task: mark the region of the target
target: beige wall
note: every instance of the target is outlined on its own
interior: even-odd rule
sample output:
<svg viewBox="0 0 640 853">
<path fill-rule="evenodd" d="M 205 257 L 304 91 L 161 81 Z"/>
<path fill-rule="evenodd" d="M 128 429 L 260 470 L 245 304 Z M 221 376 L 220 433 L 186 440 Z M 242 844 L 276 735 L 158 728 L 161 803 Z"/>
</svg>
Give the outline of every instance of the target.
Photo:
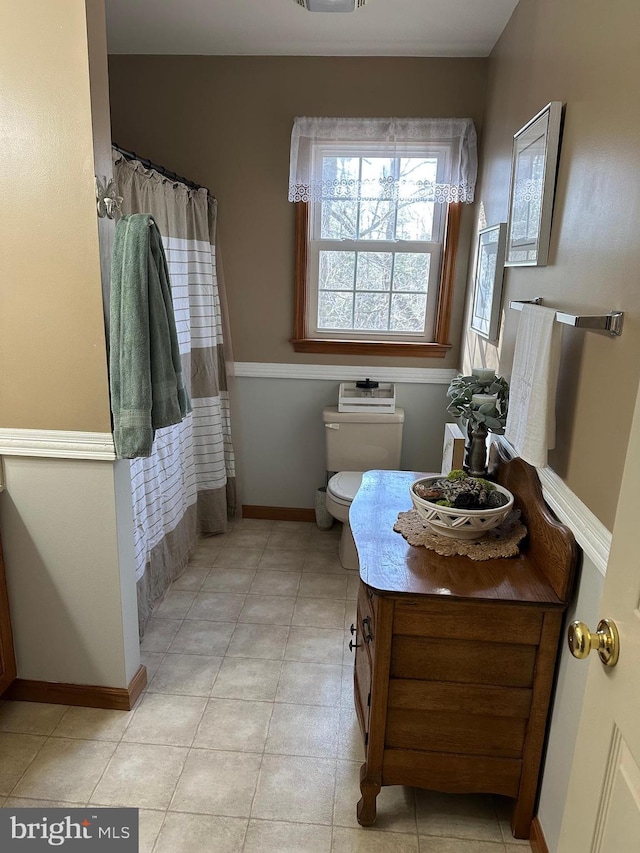
<svg viewBox="0 0 640 853">
<path fill-rule="evenodd" d="M 388 359 L 295 354 L 288 341 L 292 333 L 293 304 L 294 208 L 287 200 L 289 141 L 295 115 L 380 116 L 472 116 L 479 128 L 484 99 L 486 60 L 289 57 L 228 57 L 120 56 L 109 57 L 113 137 L 118 143 L 211 188 L 219 200 L 220 245 L 222 249 L 235 357 L 238 361 L 355 364 L 388 363 Z M 469 208 L 464 221 L 467 237 L 458 267 L 459 277 L 452 342 L 457 345 L 446 361 L 432 360 L 434 367 L 456 367 L 463 307 L 468 236 L 473 216 Z M 422 359 L 393 359 L 394 365 L 425 366 Z"/>
<path fill-rule="evenodd" d="M 507 268 L 503 301 L 543 296 L 546 304 L 575 313 L 605 313 L 612 309 L 625 311 L 625 327 L 620 339 L 563 326 L 563 355 L 559 385 L 557 449 L 550 454 L 549 464 L 604 523 L 612 528 L 640 369 L 640 312 L 638 213 L 640 202 L 640 111 L 633 105 L 640 73 L 640 5 L 634 0 L 618 0 L 605 6 L 592 0 L 522 0 L 491 55 L 478 200 L 482 203 L 488 226 L 507 219 L 512 134 L 550 100 L 562 100 L 566 107 L 548 266 L 544 268 Z M 485 361 L 509 375 L 519 314 L 508 310 L 503 315 L 502 337 L 497 348 L 489 347 L 471 334 L 465 344 L 465 367 Z"/>
<path fill-rule="evenodd" d="M 87 45 L 87 24 L 84 0 L 53 3 L 48 0 L 5 0 L 0 31 L 0 126 L 2 133 L 0 148 L 0 349 L 0 427 L 101 431 L 110 431 L 110 426 L 98 243 L 94 195 L 92 138 Z"/>
</svg>

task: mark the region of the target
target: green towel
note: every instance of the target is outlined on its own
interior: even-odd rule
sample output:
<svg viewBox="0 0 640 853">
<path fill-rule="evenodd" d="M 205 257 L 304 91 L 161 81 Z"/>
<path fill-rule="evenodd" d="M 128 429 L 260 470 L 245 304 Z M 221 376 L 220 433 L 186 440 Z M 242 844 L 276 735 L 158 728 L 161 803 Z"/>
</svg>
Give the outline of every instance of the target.
<svg viewBox="0 0 640 853">
<path fill-rule="evenodd" d="M 155 430 L 178 423 L 192 410 L 184 382 L 176 331 L 168 270 L 160 234 L 151 216 L 146 214 L 123 215 L 117 225 L 112 259 L 110 313 L 110 383 L 115 447 L 118 458 L 148 457 L 151 453 Z"/>
</svg>

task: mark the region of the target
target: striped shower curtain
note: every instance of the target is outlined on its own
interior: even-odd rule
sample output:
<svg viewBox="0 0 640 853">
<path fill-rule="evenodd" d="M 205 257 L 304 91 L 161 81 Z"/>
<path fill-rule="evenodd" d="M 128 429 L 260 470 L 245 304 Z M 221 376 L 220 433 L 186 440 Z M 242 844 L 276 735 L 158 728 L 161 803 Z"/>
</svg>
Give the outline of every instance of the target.
<svg viewBox="0 0 640 853">
<path fill-rule="evenodd" d="M 236 507 L 235 474 L 223 340 L 223 328 L 217 272 L 215 243 L 216 201 L 205 189 L 193 190 L 173 182 L 135 160 L 128 161 L 114 149 L 114 176 L 119 195 L 123 196 L 122 213 L 151 213 L 161 233 L 169 269 L 179 345 L 184 373 L 194 411 L 179 424 L 157 431 L 151 457 L 131 460 L 131 473 L 140 632 L 142 636 L 155 601 L 184 569 L 194 548 L 198 533 L 218 533 L 226 531 L 227 520 L 233 517 Z"/>
</svg>

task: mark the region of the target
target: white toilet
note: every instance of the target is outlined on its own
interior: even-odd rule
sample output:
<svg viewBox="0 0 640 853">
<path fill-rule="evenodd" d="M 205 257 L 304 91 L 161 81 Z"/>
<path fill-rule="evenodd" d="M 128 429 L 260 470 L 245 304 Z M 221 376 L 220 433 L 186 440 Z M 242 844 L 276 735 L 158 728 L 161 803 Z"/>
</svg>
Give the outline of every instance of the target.
<svg viewBox="0 0 640 853">
<path fill-rule="evenodd" d="M 396 409 L 394 413 L 338 412 L 337 407 L 327 407 L 323 409 L 326 443 L 326 468 L 328 472 L 335 472 L 328 482 L 326 494 L 326 506 L 332 516 L 344 524 L 339 547 L 339 559 L 344 568 L 357 570 L 359 566 L 357 553 L 349 522 L 349 509 L 362 481 L 364 471 L 378 469 L 395 470 L 399 468 L 400 462 L 404 414 L 403 409 Z"/>
</svg>

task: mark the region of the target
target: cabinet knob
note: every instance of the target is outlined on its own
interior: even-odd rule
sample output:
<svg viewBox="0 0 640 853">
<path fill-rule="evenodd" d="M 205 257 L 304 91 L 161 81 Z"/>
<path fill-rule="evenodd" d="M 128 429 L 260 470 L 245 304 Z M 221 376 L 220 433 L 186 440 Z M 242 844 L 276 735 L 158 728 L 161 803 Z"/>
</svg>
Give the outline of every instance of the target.
<svg viewBox="0 0 640 853">
<path fill-rule="evenodd" d="M 592 650 L 596 650 L 603 664 L 610 667 L 616 666 L 619 656 L 619 636 L 617 627 L 612 620 L 604 619 L 598 623 L 596 632 L 592 633 L 586 624 L 580 621 L 574 621 L 569 625 L 567 638 L 569 647 L 572 655 L 581 660 L 587 658 Z"/>
<path fill-rule="evenodd" d="M 356 628 L 354 623 L 352 623 L 350 627 L 350 632 L 352 635 L 356 633 Z"/>
<path fill-rule="evenodd" d="M 355 648 L 361 647 L 362 644 L 360 644 L 356 642 L 354 644 L 353 640 L 349 640 L 349 647 L 350 651 L 354 651 Z"/>
</svg>

